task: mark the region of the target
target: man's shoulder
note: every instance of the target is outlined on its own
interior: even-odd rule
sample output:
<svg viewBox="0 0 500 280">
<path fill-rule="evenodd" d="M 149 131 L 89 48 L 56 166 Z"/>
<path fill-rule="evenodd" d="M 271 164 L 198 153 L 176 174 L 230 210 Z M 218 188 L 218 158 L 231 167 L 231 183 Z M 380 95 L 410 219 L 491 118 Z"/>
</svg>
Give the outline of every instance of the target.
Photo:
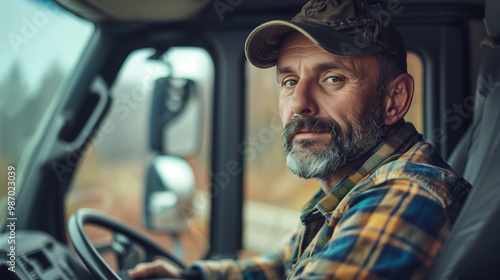
<svg viewBox="0 0 500 280">
<path fill-rule="evenodd" d="M 403 154 L 397 158 L 381 166 L 368 178 L 358 187 L 365 190 L 381 187 L 389 187 L 397 182 L 402 183 L 415 185 L 429 193 L 445 207 L 451 207 L 455 204 L 462 205 L 471 187 L 469 183 L 459 174 L 454 171 L 441 157 L 433 146 L 429 143 L 423 141 L 419 141 Z"/>
<path fill-rule="evenodd" d="M 460 184 L 470 185 L 464 180 L 462 176 L 454 171 L 453 168 L 446 163 L 439 154 L 433 145 L 424 141 L 419 141 L 404 153 L 391 161 L 384 164 L 377 168 L 371 177 L 383 178 L 385 176 L 386 179 L 406 178 L 416 180 L 417 182 L 422 180 L 427 181 L 431 184 L 441 182 L 449 186 Z"/>
<path fill-rule="evenodd" d="M 439 205 L 444 212 L 447 221 L 450 226 L 454 223 L 470 191 L 471 186 L 465 179 L 454 171 L 439 155 L 433 146 L 428 143 L 421 141 L 414 145 L 404 153 L 392 158 L 390 161 L 383 164 L 370 175 L 363 179 L 359 184 L 354 187 L 341 204 L 341 209 L 347 209 L 351 208 L 353 204 L 368 204 L 372 201 L 380 201 L 388 195 L 391 196 L 391 200 L 396 206 L 399 202 L 396 197 L 403 199 L 410 197 L 419 201 L 425 201 L 430 204 Z"/>
<path fill-rule="evenodd" d="M 396 160 L 400 164 L 404 164 L 405 162 L 412 163 L 416 163 L 425 164 L 446 170 L 453 170 L 442 158 L 439 153 L 434 146 L 430 143 L 423 141 L 418 141 L 404 153 Z"/>
</svg>

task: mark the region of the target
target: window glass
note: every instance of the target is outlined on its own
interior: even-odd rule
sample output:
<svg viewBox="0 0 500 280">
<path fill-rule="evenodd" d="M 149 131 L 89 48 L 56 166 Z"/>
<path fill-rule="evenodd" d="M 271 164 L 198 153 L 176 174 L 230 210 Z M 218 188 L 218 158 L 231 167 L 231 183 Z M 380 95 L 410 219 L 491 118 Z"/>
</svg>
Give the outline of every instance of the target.
<svg viewBox="0 0 500 280">
<path fill-rule="evenodd" d="M 244 243 L 245 253 L 259 253 L 268 252 L 272 248 L 276 248 L 282 238 L 299 224 L 300 208 L 318 191 L 319 183 L 315 180 L 306 180 L 298 178 L 288 168 L 285 161 L 281 137 L 281 121 L 278 110 L 278 91 L 275 79 L 275 69 L 258 69 L 247 63 L 246 67 L 247 91 L 247 137 L 249 142 L 254 143 L 246 152 L 244 222 Z M 423 68 L 421 59 L 414 53 L 408 53 L 408 70 L 415 80 L 415 93 L 411 109 L 405 120 L 412 122 L 421 133 L 423 129 L 423 90 Z"/>
<path fill-rule="evenodd" d="M 29 159 L 46 126 L 48 120 L 61 98 L 62 89 L 65 81 L 69 78 L 93 31 L 93 25 L 67 12 L 51 2 L 45 1 L 28 1 L 22 0 L 5 3 L 0 10 L 2 40 L 0 40 L 0 135 L 0 181 L 7 182 L 7 166 L 15 166 L 16 188 L 15 192 L 19 194 L 19 188 L 24 177 L 25 166 L 30 163 Z M 0 189 L 0 218 L 4 214 L 7 191 L 7 187 Z"/>
<path fill-rule="evenodd" d="M 163 56 L 163 60 L 148 59 L 154 54 L 154 49 L 143 49 L 133 52 L 126 60 L 112 89 L 113 104 L 103 124 L 102 136 L 93 140 L 85 153 L 66 201 L 66 216 L 83 207 L 96 209 L 107 214 L 138 231 L 187 263 L 205 256 L 208 245 L 208 215 L 209 203 L 207 197 L 209 183 L 208 170 L 210 162 L 209 145 L 213 82 L 213 63 L 207 51 L 201 48 L 187 47 L 172 48 Z M 166 146 L 174 147 L 168 150 L 168 155 L 181 154 L 193 169 L 196 182 L 196 189 L 191 199 L 198 203 L 192 207 L 193 216 L 185 217 L 186 228 L 173 232 L 162 229 L 150 230 L 145 225 L 143 198 L 146 184 L 147 168 L 160 153 L 152 150 L 149 141 L 149 126 L 152 113 L 154 85 L 158 79 L 163 77 L 184 78 L 189 79 L 194 83 L 197 98 L 201 99 L 201 107 L 196 108 L 196 114 L 188 107 L 165 128 Z M 200 147 L 194 153 L 184 154 L 183 142 L 194 142 L 185 133 L 186 129 L 191 127 L 199 128 L 198 140 Z M 111 235 L 103 231 L 89 229 L 88 233 L 91 240 L 98 245 L 109 243 Z M 163 203 L 172 196 L 158 196 L 163 199 Z M 164 106 L 177 106 L 175 102 Z M 167 221 L 164 225 L 167 229 L 170 226 Z M 155 220 L 160 226 L 164 222 Z"/>
<path fill-rule="evenodd" d="M 413 98 L 412 104 L 409 111 L 405 117 L 405 120 L 413 123 L 416 129 L 422 134 L 424 130 L 423 124 L 424 122 L 423 111 L 423 64 L 422 60 L 416 53 L 412 52 L 408 52 L 407 57 L 408 73 L 413 77 L 415 84 L 415 90 Z"/>
</svg>

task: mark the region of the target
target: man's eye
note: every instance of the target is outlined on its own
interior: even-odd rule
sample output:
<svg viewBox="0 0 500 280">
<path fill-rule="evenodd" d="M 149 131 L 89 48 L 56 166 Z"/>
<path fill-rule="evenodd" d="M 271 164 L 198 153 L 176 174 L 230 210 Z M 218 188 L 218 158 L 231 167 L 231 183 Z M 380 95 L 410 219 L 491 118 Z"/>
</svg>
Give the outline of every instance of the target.
<svg viewBox="0 0 500 280">
<path fill-rule="evenodd" d="M 284 80 L 283 84 L 288 87 L 292 87 L 296 85 L 297 83 L 297 81 L 295 80 L 290 79 L 285 81 Z"/>
<path fill-rule="evenodd" d="M 343 79 L 337 76 L 334 76 L 327 78 L 327 82 L 334 83 L 342 82 L 343 80 Z"/>
</svg>

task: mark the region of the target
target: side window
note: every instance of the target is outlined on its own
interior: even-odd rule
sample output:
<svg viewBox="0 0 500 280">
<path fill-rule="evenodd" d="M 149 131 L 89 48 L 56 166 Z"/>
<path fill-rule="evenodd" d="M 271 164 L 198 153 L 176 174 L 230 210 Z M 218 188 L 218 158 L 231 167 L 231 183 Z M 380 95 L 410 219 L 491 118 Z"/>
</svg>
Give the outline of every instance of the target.
<svg viewBox="0 0 500 280">
<path fill-rule="evenodd" d="M 2 36 L 0 43 L 1 61 L 0 66 L 0 129 L 1 133 L 0 148 L 0 178 L 1 182 L 7 182 L 7 166 L 14 166 L 16 170 L 16 193 L 20 193 L 20 187 L 25 175 L 26 166 L 30 164 L 30 158 L 43 132 L 48 124 L 48 119 L 53 113 L 57 104 L 61 99 L 61 89 L 72 73 L 93 31 L 93 25 L 62 9 L 50 1 L 31 1 L 21 0 L 4 5 L 0 10 L 0 15 L 2 22 L 0 29 Z M 0 216 L 2 223 L 7 206 L 7 187 L 0 188 Z M 65 42 L 59 47 L 54 47 L 54 42 Z"/>
<path fill-rule="evenodd" d="M 247 102 L 247 138 L 254 143 L 246 152 L 245 178 L 244 231 L 244 243 L 245 253 L 264 253 L 277 246 L 282 238 L 299 224 L 300 209 L 319 188 L 319 183 L 315 180 L 307 180 L 301 179 L 291 173 L 286 164 L 282 144 L 281 135 L 282 129 L 280 116 L 278 110 L 278 96 L 274 68 L 262 70 L 254 67 L 247 62 L 246 69 L 247 86 L 246 90 Z M 408 53 L 408 71 L 415 79 L 415 94 L 411 108 L 405 119 L 412 122 L 419 132 L 423 133 L 423 68 L 421 59 L 414 53 Z"/>
<path fill-rule="evenodd" d="M 408 52 L 407 57 L 408 73 L 413 77 L 415 84 L 415 90 L 413 99 L 412 104 L 409 111 L 405 117 L 406 121 L 412 122 L 416 129 L 423 135 L 424 128 L 423 121 L 424 123 L 423 95 L 423 79 L 424 75 L 423 70 L 423 62 L 421 58 L 414 52 Z"/>
<path fill-rule="evenodd" d="M 132 52 L 125 62 L 112 88 L 113 102 L 108 115 L 103 122 L 100 135 L 93 140 L 85 153 L 71 189 L 66 198 L 66 218 L 80 208 L 92 208 L 104 213 L 144 234 L 152 240 L 187 263 L 204 257 L 208 248 L 208 211 L 210 207 L 208 197 L 210 153 L 209 146 L 213 83 L 213 63 L 209 54 L 204 49 L 191 47 L 177 47 L 169 49 L 159 61 L 150 59 L 155 51 L 151 49 L 143 49 Z M 171 193 L 160 191 L 151 197 L 150 204 L 144 206 L 146 185 L 151 183 L 149 169 L 155 160 L 164 159 L 166 155 L 179 156 L 188 163 L 194 174 L 194 181 L 181 182 L 181 186 L 194 183 L 194 192 L 183 198 L 186 204 L 177 204 L 177 197 Z M 187 106 L 162 129 L 162 151 L 153 150 L 150 138 L 151 117 L 159 121 L 163 116 L 155 115 L 155 105 L 173 110 L 180 110 L 182 96 L 178 89 L 183 88 L 190 83 L 190 97 L 187 102 Z M 146 217 L 145 211 L 162 212 L 165 207 L 179 208 L 181 215 L 174 221 L 159 215 L 150 219 Z M 89 229 L 88 235 L 96 245 L 109 243 L 111 234 L 95 229 Z M 153 95 L 158 90 L 155 85 L 171 87 L 168 100 L 153 100 Z M 171 172 L 175 178 L 178 166 L 185 167 L 180 163 L 154 174 L 161 180 L 165 172 Z M 186 226 L 173 228 L 173 223 L 180 221 Z M 196 133 L 189 132 L 190 128 L 196 128 Z M 188 148 L 195 145 L 196 149 Z M 193 204 L 193 199 L 199 203 Z"/>
</svg>

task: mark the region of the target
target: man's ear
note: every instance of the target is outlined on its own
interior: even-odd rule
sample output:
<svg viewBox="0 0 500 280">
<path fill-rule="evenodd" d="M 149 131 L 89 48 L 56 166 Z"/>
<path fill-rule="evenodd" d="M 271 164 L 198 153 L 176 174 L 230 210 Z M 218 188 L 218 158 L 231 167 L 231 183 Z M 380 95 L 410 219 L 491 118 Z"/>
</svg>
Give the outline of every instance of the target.
<svg viewBox="0 0 500 280">
<path fill-rule="evenodd" d="M 389 126 L 393 125 L 402 120 L 408 111 L 410 107 L 413 98 L 414 88 L 414 82 L 413 77 L 406 73 L 402 73 L 390 81 L 387 85 L 384 91 L 385 97 L 384 125 Z"/>
</svg>

